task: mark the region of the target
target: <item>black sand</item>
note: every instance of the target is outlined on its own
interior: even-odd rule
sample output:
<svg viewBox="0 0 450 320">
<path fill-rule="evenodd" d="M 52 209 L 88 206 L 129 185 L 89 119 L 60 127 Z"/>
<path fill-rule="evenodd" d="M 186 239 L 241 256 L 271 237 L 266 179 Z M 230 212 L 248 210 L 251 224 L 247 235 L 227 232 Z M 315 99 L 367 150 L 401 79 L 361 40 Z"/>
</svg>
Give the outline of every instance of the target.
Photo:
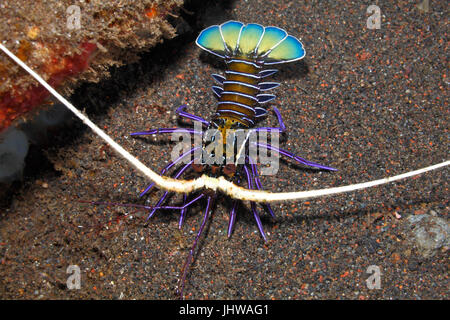
<svg viewBox="0 0 450 320">
<path fill-rule="evenodd" d="M 282 112 L 288 132 L 281 146 L 307 159 L 338 168 L 338 173 L 322 172 L 283 162 L 277 176 L 263 178 L 264 188 L 274 191 L 306 190 L 357 183 L 394 175 L 444 161 L 448 158 L 448 2 L 431 0 L 428 13 L 420 10 L 414 2 L 402 2 L 398 5 L 379 3 L 382 15 L 381 30 L 367 30 L 367 2 L 233 1 L 227 8 L 211 4 L 185 17 L 195 30 L 161 45 L 142 57 L 141 63 L 112 70 L 112 79 L 81 87 L 71 99 L 122 145 L 156 171 L 170 160 L 171 139 L 131 138 L 128 133 L 151 128 L 177 126 L 174 111 L 180 104 L 188 103 L 190 112 L 209 118 L 214 111 L 215 101 L 209 87 L 213 84 L 210 73 L 223 71 L 219 62 L 202 54 L 192 41 L 203 27 L 232 19 L 282 27 L 303 41 L 307 54 L 303 61 L 284 66 L 272 79 L 282 82 L 275 104 Z M 138 194 L 148 183 L 80 123 L 75 121 L 64 129 L 52 134 L 51 144 L 43 150 L 36 148 L 30 153 L 24 181 L 12 187 L 4 198 L 0 221 L 0 297 L 22 299 L 174 299 L 179 274 L 201 220 L 204 203 L 190 210 L 185 226 L 178 232 L 178 212 L 160 212 L 146 224 L 144 213 L 117 207 L 91 206 L 76 200 L 94 200 L 144 204 L 146 199 L 138 199 Z M 186 284 L 186 298 L 214 299 L 448 299 L 448 249 L 442 246 L 426 257 L 420 254 L 411 235 L 407 216 L 429 214 L 448 219 L 448 169 L 444 168 L 415 178 L 358 192 L 306 201 L 274 204 L 275 222 L 265 213 L 263 222 L 269 241 L 264 245 L 247 204 L 240 207 L 232 239 L 225 237 L 231 201 L 219 199 Z M 66 289 L 68 265 L 78 265 L 81 270 L 81 290 Z M 366 285 L 367 267 L 377 265 L 381 271 L 381 288 L 371 290 Z M 160 193 L 154 192 L 147 198 L 152 204 Z M 275 124 L 275 117 L 270 116 L 265 123 Z"/>
</svg>

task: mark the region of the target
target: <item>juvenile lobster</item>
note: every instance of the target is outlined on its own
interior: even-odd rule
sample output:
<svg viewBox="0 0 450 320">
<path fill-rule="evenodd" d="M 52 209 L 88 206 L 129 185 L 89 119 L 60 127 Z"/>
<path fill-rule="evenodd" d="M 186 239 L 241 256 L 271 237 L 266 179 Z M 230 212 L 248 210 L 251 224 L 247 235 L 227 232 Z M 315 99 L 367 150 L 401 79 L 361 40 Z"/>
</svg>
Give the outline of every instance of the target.
<svg viewBox="0 0 450 320">
<path fill-rule="evenodd" d="M 175 111 L 179 116 L 201 123 L 200 130 L 193 128 L 162 128 L 132 133 L 132 136 L 182 132 L 200 136 L 207 132 L 211 132 L 209 140 L 203 139 L 203 144 L 194 146 L 172 161 L 161 172 L 161 176 L 181 162 L 186 163 L 173 176 L 176 180 L 189 169 L 215 177 L 224 176 L 238 185 L 245 180 L 249 189 L 262 189 L 255 158 L 249 150 L 262 149 L 290 158 L 304 165 L 326 170 L 337 170 L 331 167 L 311 162 L 269 143 L 254 141 L 246 133 L 246 138 L 239 141 L 235 134 L 229 136 L 229 131 L 234 132 L 250 129 L 254 133 L 283 133 L 286 129 L 279 110 L 275 107 L 271 107 L 278 118 L 279 127 L 256 127 L 257 123 L 268 115 L 267 103 L 276 98 L 267 91 L 278 87 L 280 83 L 264 81 L 264 79 L 276 73 L 277 69 L 266 69 L 266 66 L 300 60 L 305 56 L 305 51 L 301 42 L 282 29 L 273 26 L 265 27 L 258 24 L 245 24 L 235 21 L 229 21 L 222 24 L 208 27 L 199 34 L 196 43 L 199 47 L 223 59 L 226 65 L 225 76 L 214 74 L 212 76 L 218 85 L 211 87 L 218 100 L 216 112 L 210 121 L 184 111 L 185 104 Z M 166 209 L 181 210 L 179 225 L 181 229 L 188 207 L 202 198 L 206 198 L 207 203 L 203 219 L 183 269 L 183 273 L 180 279 L 179 292 L 182 297 L 188 267 L 192 260 L 197 243 L 203 231 L 210 214 L 216 194 L 208 190 L 199 193 L 189 200 L 185 194 L 183 206 L 163 205 L 170 192 L 166 191 L 149 213 L 148 219 L 154 215 L 157 210 Z M 251 201 L 250 205 L 260 233 L 264 240 L 267 241 L 255 202 Z M 238 200 L 233 200 L 228 229 L 228 237 L 231 235 L 236 217 Z M 234 158 L 243 159 L 241 163 L 228 161 L 228 156 L 224 150 L 230 145 Z M 139 196 L 147 194 L 156 184 L 152 183 Z M 273 218 L 273 210 L 269 204 L 264 205 Z M 220 150 L 210 148 L 212 144 Z"/>
</svg>

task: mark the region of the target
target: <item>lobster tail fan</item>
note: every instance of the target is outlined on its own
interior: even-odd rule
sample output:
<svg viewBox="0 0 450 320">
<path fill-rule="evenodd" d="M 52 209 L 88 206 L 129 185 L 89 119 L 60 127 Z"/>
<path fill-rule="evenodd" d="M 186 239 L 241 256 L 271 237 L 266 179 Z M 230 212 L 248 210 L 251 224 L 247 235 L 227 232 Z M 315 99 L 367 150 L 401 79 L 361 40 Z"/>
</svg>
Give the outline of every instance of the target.
<svg viewBox="0 0 450 320">
<path fill-rule="evenodd" d="M 264 33 L 260 40 L 258 45 L 257 52 L 259 57 L 262 57 L 268 54 L 275 47 L 287 37 L 287 32 L 282 29 L 275 27 L 269 26 L 271 27 L 265 27 Z"/>
<path fill-rule="evenodd" d="M 258 59 L 264 61 L 264 64 L 268 65 L 289 62 L 301 59 L 305 56 L 305 51 L 301 42 L 293 36 L 287 34 L 284 30 L 277 27 L 264 27 L 264 33 L 259 42 L 257 49 L 257 55 Z"/>
<path fill-rule="evenodd" d="M 225 44 L 223 40 L 219 26 L 215 25 L 203 30 L 200 34 L 196 40 L 196 44 L 204 50 L 223 58 L 225 58 L 226 54 Z"/>
<path fill-rule="evenodd" d="M 239 45 L 239 50 L 242 55 L 247 58 L 251 59 L 257 57 L 257 53 L 256 50 L 260 41 L 260 40 L 264 33 L 264 27 L 260 25 L 256 24 L 246 24 L 242 29 L 238 45 Z"/>
<path fill-rule="evenodd" d="M 260 61 L 268 65 L 289 62 L 301 59 L 305 56 L 305 51 L 301 42 L 294 37 L 289 35 L 282 29 L 270 26 L 264 27 L 258 24 L 245 24 L 235 21 L 228 21 L 219 26 L 218 25 L 212 26 L 202 31 L 196 40 L 196 44 L 207 51 L 223 58 L 231 58 L 235 57 L 244 59 Z"/>
<path fill-rule="evenodd" d="M 265 64 L 273 64 L 284 63 L 298 60 L 302 59 L 305 55 L 305 51 L 302 44 L 299 40 L 292 36 L 288 35 L 287 37 L 269 51 L 264 57 Z"/>
<path fill-rule="evenodd" d="M 239 52 L 238 44 L 241 31 L 244 25 L 243 23 L 235 21 L 229 21 L 219 26 L 221 31 L 221 32 L 227 51 L 229 57 L 238 56 Z"/>
<path fill-rule="evenodd" d="M 196 44 L 203 49 L 211 53 L 223 58 L 235 56 L 237 49 L 237 45 L 239 38 L 240 32 L 244 24 L 240 22 L 233 21 L 229 21 L 219 26 L 214 25 L 203 30 L 199 35 L 196 41 Z"/>
</svg>

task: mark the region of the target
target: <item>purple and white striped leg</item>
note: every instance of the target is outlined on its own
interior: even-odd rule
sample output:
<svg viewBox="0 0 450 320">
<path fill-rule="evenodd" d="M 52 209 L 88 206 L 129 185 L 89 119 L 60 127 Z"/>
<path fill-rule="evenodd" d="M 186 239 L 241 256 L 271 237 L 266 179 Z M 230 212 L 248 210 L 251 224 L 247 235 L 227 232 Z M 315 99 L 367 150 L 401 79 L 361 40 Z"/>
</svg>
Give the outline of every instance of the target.
<svg viewBox="0 0 450 320">
<path fill-rule="evenodd" d="M 261 221 L 258 213 L 256 209 L 256 203 L 252 201 L 250 201 L 252 211 L 254 215 L 255 220 L 256 220 L 259 231 L 265 242 L 267 242 L 267 239 L 262 226 L 262 222 Z M 246 174 L 248 184 L 248 188 L 253 190 L 253 186 L 251 174 L 248 169 L 247 165 L 244 165 L 244 170 Z"/>
<path fill-rule="evenodd" d="M 232 209 L 230 213 L 230 217 L 227 234 L 227 235 L 229 239 L 232 233 L 236 217 L 236 211 L 238 203 L 238 201 L 236 200 L 233 201 Z"/>
<path fill-rule="evenodd" d="M 161 209 L 170 210 L 181 210 L 186 209 L 195 202 L 204 197 L 205 195 L 203 194 L 201 194 L 199 195 L 182 206 L 167 206 L 151 207 L 154 209 L 158 209 L 163 210 Z"/>
<path fill-rule="evenodd" d="M 180 230 L 181 229 L 185 218 L 185 215 L 187 211 L 187 207 L 184 206 L 186 206 L 187 196 L 185 193 L 183 196 L 183 207 L 185 208 L 181 209 L 181 212 L 178 226 Z"/>
<path fill-rule="evenodd" d="M 198 232 L 189 253 L 184 265 L 183 270 L 182 276 L 179 281 L 179 288 L 178 292 L 179 292 L 181 298 L 183 298 L 183 294 L 187 272 L 192 261 L 194 254 L 195 249 L 197 245 L 199 239 L 203 231 L 207 221 L 209 217 L 209 213 L 215 199 L 211 196 L 209 196 L 208 195 L 206 208 L 204 216 Z"/>
<path fill-rule="evenodd" d="M 169 163 L 166 167 L 161 170 L 160 175 L 162 175 L 165 173 L 172 167 L 180 161 L 185 157 L 193 153 L 194 151 L 202 148 L 200 145 L 199 147 L 195 147 L 184 153 L 178 158 L 175 160 Z M 155 184 L 156 183 L 153 183 L 148 186 L 147 187 L 139 196 L 140 197 L 144 196 L 147 192 L 148 193 Z"/>
<path fill-rule="evenodd" d="M 178 133 L 187 133 L 196 135 L 198 134 L 202 134 L 202 132 L 189 128 L 160 128 L 156 129 L 150 129 L 152 130 L 138 132 L 130 133 L 131 136 L 146 135 L 160 134 L 177 132 Z"/>
<path fill-rule="evenodd" d="M 262 185 L 260 180 L 256 164 L 250 156 L 248 158 L 252 172 L 254 179 L 256 187 L 258 190 L 262 190 Z M 263 204 L 267 209 L 272 217 L 273 218 L 275 218 L 274 212 L 269 204 Z"/>
<path fill-rule="evenodd" d="M 79 202 L 92 204 L 95 205 L 107 205 L 116 206 L 127 207 L 144 209 L 149 210 L 157 209 L 162 210 L 166 209 L 167 210 L 181 210 L 186 209 L 195 202 L 204 197 L 204 194 L 200 194 L 200 195 L 186 203 L 181 206 L 153 206 L 134 204 L 126 204 L 110 202 L 96 201 L 82 201 L 80 200 Z"/>
<path fill-rule="evenodd" d="M 232 207 L 232 209 L 230 213 L 230 218 L 227 233 L 228 238 L 231 236 L 236 218 L 236 211 L 238 204 L 238 200 L 233 200 Z M 238 186 L 239 185 L 241 180 L 239 178 L 237 181 Z"/>
<path fill-rule="evenodd" d="M 279 123 L 279 127 L 264 127 L 256 128 L 255 131 L 258 132 L 264 131 L 268 132 L 273 131 L 277 131 L 280 133 L 282 133 L 286 131 L 286 128 L 281 115 L 280 111 L 274 106 L 272 108 L 276 115 Z"/>
<path fill-rule="evenodd" d="M 156 205 L 152 210 L 148 216 L 146 220 L 146 221 L 150 219 L 153 216 L 157 209 L 161 205 L 168 195 L 170 193 L 167 191 L 165 191 L 163 195 L 160 199 Z M 178 179 L 192 164 L 194 161 L 195 160 L 191 160 L 191 161 L 179 170 L 174 177 L 174 179 Z"/>
<path fill-rule="evenodd" d="M 314 167 L 327 170 L 335 171 L 339 170 L 338 169 L 326 166 L 309 161 L 297 156 L 290 152 L 267 144 L 261 143 L 254 143 L 254 145 L 270 150 L 274 151 L 280 154 L 288 157 L 295 160 L 296 161 L 305 165 Z"/>
<path fill-rule="evenodd" d="M 180 115 L 182 117 L 190 119 L 196 121 L 198 121 L 207 126 L 209 126 L 210 122 L 198 116 L 182 111 L 188 106 L 186 105 L 182 105 L 176 110 L 176 114 Z"/>
</svg>

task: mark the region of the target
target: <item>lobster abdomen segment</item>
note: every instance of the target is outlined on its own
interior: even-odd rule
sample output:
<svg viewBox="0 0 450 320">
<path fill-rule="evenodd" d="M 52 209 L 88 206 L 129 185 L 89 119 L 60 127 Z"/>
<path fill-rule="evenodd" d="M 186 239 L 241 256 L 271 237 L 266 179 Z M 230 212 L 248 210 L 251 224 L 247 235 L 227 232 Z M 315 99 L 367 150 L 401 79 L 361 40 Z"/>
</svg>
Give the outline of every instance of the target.
<svg viewBox="0 0 450 320">
<path fill-rule="evenodd" d="M 240 123 L 245 127 L 250 127 L 254 126 L 256 113 L 255 108 L 258 103 L 257 95 L 260 91 L 258 84 L 260 77 L 258 75 L 262 67 L 252 62 L 241 59 L 232 59 L 226 61 L 227 67 L 225 74 L 225 79 L 223 82 L 223 90 L 220 95 L 215 117 L 221 119 L 232 119 Z"/>
</svg>

